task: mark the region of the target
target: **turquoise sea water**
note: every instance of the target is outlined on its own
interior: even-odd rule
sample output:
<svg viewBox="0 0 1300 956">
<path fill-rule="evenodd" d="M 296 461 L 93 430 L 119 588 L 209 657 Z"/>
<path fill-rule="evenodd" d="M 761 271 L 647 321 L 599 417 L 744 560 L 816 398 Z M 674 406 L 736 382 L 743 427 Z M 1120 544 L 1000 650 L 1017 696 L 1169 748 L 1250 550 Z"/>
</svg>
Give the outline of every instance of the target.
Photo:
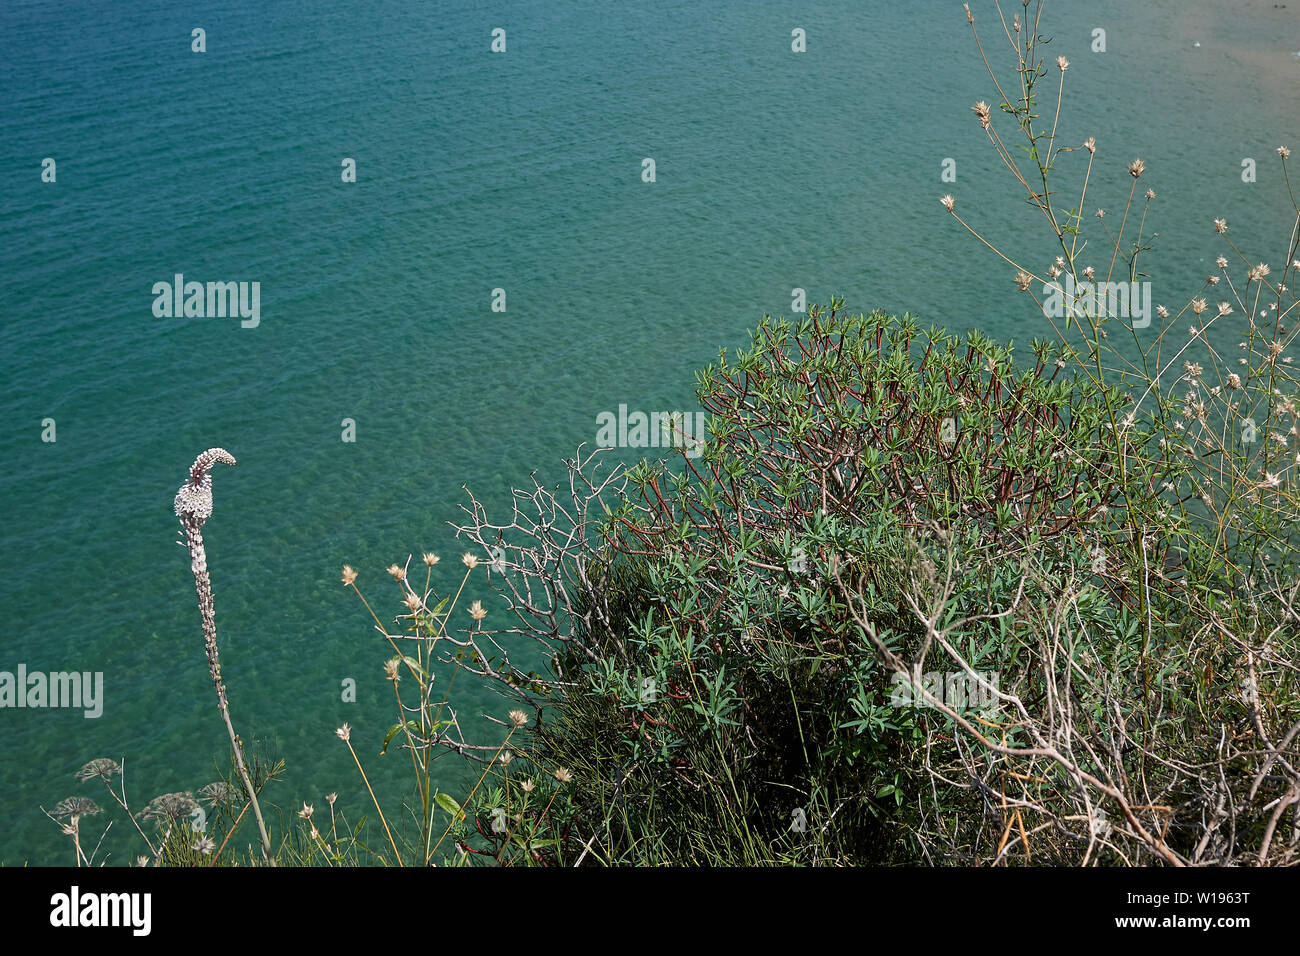
<svg viewBox="0 0 1300 956">
<path fill-rule="evenodd" d="M 400 755 L 376 756 L 392 713 L 378 645 L 363 607 L 337 580 L 346 561 L 385 614 L 399 610 L 384 567 L 427 548 L 443 555 L 441 586 L 455 584 L 462 545 L 449 528 L 468 486 L 495 507 L 535 468 L 551 480 L 605 410 L 693 409 L 693 373 L 764 315 L 790 312 L 792 289 L 900 312 L 1026 344 L 1051 330 L 1011 283 L 1012 272 L 946 215 L 937 198 L 952 192 L 964 217 L 1040 268 L 1052 253 L 1042 226 L 1023 207 L 969 109 L 976 99 L 998 102 L 957 2 L 503 2 L 388 0 L 329 8 L 302 2 L 67 4 L 6 0 L 0 25 L 0 669 L 103 671 L 104 715 L 0 708 L 0 863 L 71 863 L 71 847 L 38 809 L 95 790 L 72 777 L 92 757 L 125 758 L 132 800 L 204 786 L 227 748 L 207 675 L 191 578 L 170 503 L 196 453 L 221 444 L 240 461 L 215 475 L 216 513 L 205 529 L 226 675 L 237 729 L 276 746 L 290 770 L 268 799 L 287 808 L 332 792 L 356 816 L 369 802 L 334 728 L 345 720 L 389 806 L 403 797 Z M 1269 2 L 1048 2 L 1053 50 L 1071 58 L 1060 140 L 1100 144 L 1087 208 L 1122 212 L 1129 160 L 1141 155 L 1158 196 L 1147 223 L 1162 235 L 1150 260 L 1155 300 L 1176 308 L 1196 291 L 1219 251 L 1209 220 L 1223 215 L 1251 257 L 1278 265 L 1290 221 L 1274 147 L 1300 144 L 1300 14 Z M 260 282 L 261 325 L 245 330 L 235 318 L 155 318 L 152 288 L 178 272 L 193 280 Z M 462 718 L 505 709 L 489 692 L 458 686 Z M 989 53 L 1007 62 L 991 5 L 973 3 Z M 138 848 L 120 819 L 104 844 L 116 863 Z M 507 29 L 507 52 L 489 52 L 492 28 Z M 1241 182 L 1242 158 L 1258 160 L 1258 183 Z M 793 28 L 807 30 L 808 53 L 791 53 Z M 192 28 L 206 30 L 207 53 L 190 52 Z M 343 158 L 356 159 L 357 183 L 340 181 Z M 358 702 L 341 702 L 340 683 L 357 680 Z M 957 183 L 940 182 L 943 159 L 956 160 Z M 41 182 L 43 158 L 56 159 L 57 182 Z M 1096 27 L 1107 30 L 1106 53 L 1089 50 Z M 342 419 L 356 420 L 356 443 L 341 442 Z M 657 182 L 641 181 L 643 158 L 655 158 Z M 57 442 L 41 441 L 44 418 L 56 420 Z M 494 288 L 506 289 L 506 312 L 491 311 Z"/>
</svg>

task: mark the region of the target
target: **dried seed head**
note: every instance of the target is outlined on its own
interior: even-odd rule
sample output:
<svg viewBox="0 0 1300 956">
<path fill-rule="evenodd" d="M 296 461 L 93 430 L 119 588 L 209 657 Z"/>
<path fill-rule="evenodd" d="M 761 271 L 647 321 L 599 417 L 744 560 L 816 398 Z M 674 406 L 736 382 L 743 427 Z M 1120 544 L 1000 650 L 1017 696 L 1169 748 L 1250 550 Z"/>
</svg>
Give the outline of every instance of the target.
<svg viewBox="0 0 1300 956">
<path fill-rule="evenodd" d="M 152 819 L 161 824 L 166 821 L 176 821 L 191 815 L 199 805 L 190 792 L 178 792 L 158 796 L 152 799 L 140 815 L 142 819 Z"/>
<path fill-rule="evenodd" d="M 1142 159 L 1138 158 L 1128 165 L 1128 171 L 1135 179 L 1141 176 L 1146 169 L 1146 165 Z"/>
<path fill-rule="evenodd" d="M 121 767 L 114 761 L 107 758 L 98 758 L 87 763 L 76 773 L 76 778 L 81 781 L 89 780 L 93 777 L 98 777 L 106 781 L 121 773 Z"/>
<path fill-rule="evenodd" d="M 357 575 L 356 571 L 350 566 L 344 565 L 342 569 L 342 575 L 341 580 L 344 586 L 349 586 L 353 584 L 356 579 Z"/>
<path fill-rule="evenodd" d="M 54 808 L 53 816 L 75 820 L 83 816 L 91 816 L 101 812 L 101 808 L 92 800 L 82 797 L 70 797 L 63 800 Z"/>
<path fill-rule="evenodd" d="M 219 781 L 208 784 L 199 790 L 199 798 L 208 802 L 214 807 L 221 803 L 228 801 L 233 795 L 232 789 L 225 781 Z"/>
<path fill-rule="evenodd" d="M 949 212 L 953 212 L 955 205 L 955 198 L 949 194 L 941 197 L 940 201 Z"/>
</svg>

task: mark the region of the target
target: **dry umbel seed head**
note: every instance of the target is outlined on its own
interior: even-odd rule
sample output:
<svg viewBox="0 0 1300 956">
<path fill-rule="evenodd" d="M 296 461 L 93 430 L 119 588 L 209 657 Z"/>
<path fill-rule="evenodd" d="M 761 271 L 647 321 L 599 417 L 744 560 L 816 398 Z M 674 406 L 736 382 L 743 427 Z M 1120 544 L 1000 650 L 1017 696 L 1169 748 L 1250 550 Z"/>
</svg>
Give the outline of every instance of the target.
<svg viewBox="0 0 1300 956">
<path fill-rule="evenodd" d="M 200 799 L 207 801 L 213 807 L 228 801 L 234 796 L 234 792 L 230 785 L 223 781 L 218 781 L 206 785 L 198 791 Z"/>
<path fill-rule="evenodd" d="M 82 797 L 70 797 L 63 800 L 54 808 L 53 815 L 55 816 L 74 820 L 83 816 L 91 816 L 101 812 L 101 808 L 92 800 Z"/>
<path fill-rule="evenodd" d="M 100 758 L 87 763 L 75 774 L 78 780 L 83 781 L 98 777 L 106 781 L 122 772 L 117 762 L 107 758 Z"/>
<path fill-rule="evenodd" d="M 189 816 L 199 805 L 190 791 L 165 794 L 154 798 L 140 814 L 140 818 L 154 820 L 161 823 L 168 821 L 176 821 Z"/>
</svg>

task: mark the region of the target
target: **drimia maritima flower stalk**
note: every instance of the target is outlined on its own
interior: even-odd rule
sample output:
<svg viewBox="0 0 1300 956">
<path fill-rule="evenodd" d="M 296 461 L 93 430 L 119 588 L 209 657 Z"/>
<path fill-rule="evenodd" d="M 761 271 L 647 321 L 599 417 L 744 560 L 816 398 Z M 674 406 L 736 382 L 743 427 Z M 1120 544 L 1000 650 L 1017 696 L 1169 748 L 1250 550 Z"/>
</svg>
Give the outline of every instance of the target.
<svg viewBox="0 0 1300 956">
<path fill-rule="evenodd" d="M 237 460 L 223 448 L 211 448 L 199 455 L 192 465 L 188 478 L 179 489 L 174 502 L 175 512 L 185 532 L 198 599 L 211 677 L 217 692 L 219 710 L 229 734 L 236 764 L 256 819 L 264 856 L 267 862 L 274 865 L 270 844 L 255 790 L 245 764 L 240 743 L 234 731 L 230 716 L 225 685 L 221 677 L 212 593 L 201 529 L 213 510 L 211 467 L 218 463 L 234 466 Z"/>
</svg>

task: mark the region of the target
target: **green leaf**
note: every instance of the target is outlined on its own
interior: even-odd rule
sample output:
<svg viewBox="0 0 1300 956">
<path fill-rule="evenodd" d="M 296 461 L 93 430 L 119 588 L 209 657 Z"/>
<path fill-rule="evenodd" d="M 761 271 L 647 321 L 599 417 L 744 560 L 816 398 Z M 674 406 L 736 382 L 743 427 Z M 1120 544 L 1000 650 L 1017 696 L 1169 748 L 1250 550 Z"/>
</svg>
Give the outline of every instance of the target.
<svg viewBox="0 0 1300 956">
<path fill-rule="evenodd" d="M 403 726 L 399 723 L 393 725 L 386 734 L 380 751 L 380 755 L 385 754 L 388 747 L 392 740 Z"/>
<path fill-rule="evenodd" d="M 448 794 L 439 792 L 435 794 L 434 799 L 438 806 L 447 812 L 452 816 L 454 821 L 457 821 L 464 818 L 464 813 L 459 804 L 451 797 Z"/>
<path fill-rule="evenodd" d="M 402 728 L 402 724 L 398 723 L 393 725 L 386 734 L 379 754 L 383 756 L 392 740 Z M 418 724 L 413 720 L 407 720 L 407 726 L 413 733 L 419 733 L 420 729 Z"/>
</svg>

